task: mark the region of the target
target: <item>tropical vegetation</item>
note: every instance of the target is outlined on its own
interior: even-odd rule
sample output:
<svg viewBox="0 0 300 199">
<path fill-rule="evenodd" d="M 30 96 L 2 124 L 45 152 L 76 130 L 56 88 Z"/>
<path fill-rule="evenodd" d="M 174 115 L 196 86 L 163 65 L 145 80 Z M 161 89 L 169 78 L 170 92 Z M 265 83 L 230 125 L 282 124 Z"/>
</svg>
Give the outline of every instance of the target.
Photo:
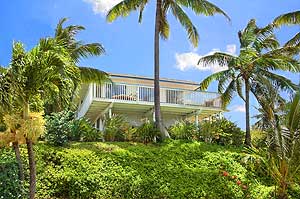
<svg viewBox="0 0 300 199">
<path fill-rule="evenodd" d="M 280 75 L 279 71 L 299 73 L 300 32 L 299 32 L 281 46 L 273 30 L 285 25 L 299 25 L 300 11 L 283 14 L 265 27 L 259 27 L 254 19 L 250 20 L 244 29 L 238 32 L 240 50 L 238 54 L 216 52 L 201 58 L 198 63 L 205 66 L 217 64 L 225 69 L 207 77 L 200 83 L 199 88 L 205 91 L 213 80 L 218 81 L 218 88 L 225 109 L 236 94 L 245 102 L 246 116 L 246 133 L 233 122 L 220 116 L 204 120 L 197 126 L 193 120 L 180 120 L 166 130 L 163 126 L 160 113 L 159 78 L 159 38 L 167 39 L 169 35 L 169 25 L 166 14 L 170 11 L 186 30 L 190 41 L 196 47 L 198 43 L 198 31 L 182 8 L 190 8 L 194 13 L 209 16 L 221 14 L 228 18 L 225 12 L 208 1 L 178 0 L 156 0 L 154 45 L 155 91 L 155 121 L 143 120 L 139 126 L 132 126 L 125 116 L 115 114 L 110 117 L 104 117 L 105 128 L 100 131 L 86 118 L 77 118 L 78 92 L 82 84 L 95 83 L 102 83 L 109 80 L 109 75 L 103 71 L 88 67 L 79 66 L 79 60 L 92 56 L 99 56 L 106 52 L 100 43 L 87 43 L 77 40 L 76 35 L 85 28 L 77 25 L 65 26 L 66 18 L 60 20 L 52 37 L 43 38 L 32 48 L 27 50 L 21 42 L 13 42 L 11 60 L 8 66 L 0 68 L 0 198 L 187 198 L 276 198 L 280 199 L 300 198 L 300 133 L 300 93 L 299 86 L 286 76 Z M 123 0 L 109 11 L 106 19 L 111 22 L 120 16 L 127 16 L 131 11 L 138 10 L 141 23 L 144 9 L 150 1 Z M 251 130 L 250 121 L 250 99 L 251 93 L 258 102 L 256 121 Z"/>
</svg>

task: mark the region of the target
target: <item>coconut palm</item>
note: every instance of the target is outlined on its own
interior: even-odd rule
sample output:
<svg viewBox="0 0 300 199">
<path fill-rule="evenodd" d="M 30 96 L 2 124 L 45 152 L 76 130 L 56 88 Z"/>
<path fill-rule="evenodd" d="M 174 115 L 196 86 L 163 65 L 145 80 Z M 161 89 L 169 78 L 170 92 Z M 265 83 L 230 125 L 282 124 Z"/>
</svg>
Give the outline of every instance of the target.
<svg viewBox="0 0 300 199">
<path fill-rule="evenodd" d="M 198 44 L 199 37 L 198 32 L 196 28 L 186 13 L 183 9 L 183 7 L 189 8 L 198 15 L 202 14 L 206 16 L 211 16 L 217 14 L 221 14 L 229 19 L 225 12 L 213 4 L 205 0 L 198 1 L 194 0 L 156 0 L 155 32 L 154 35 L 154 100 L 155 122 L 156 126 L 160 131 L 163 139 L 169 137 L 170 137 L 167 131 L 163 126 L 162 122 L 160 106 L 160 81 L 159 83 L 160 76 L 159 69 L 160 65 L 159 56 L 159 47 L 160 37 L 163 39 L 168 39 L 170 30 L 169 24 L 167 19 L 167 15 L 170 10 L 173 15 L 181 24 L 187 32 L 190 42 L 196 47 Z M 107 21 L 111 22 L 120 16 L 124 17 L 128 16 L 131 11 L 139 11 L 139 22 L 141 22 L 143 17 L 143 13 L 145 6 L 151 1 L 147 0 L 123 0 L 112 8 L 107 15 Z"/>
<path fill-rule="evenodd" d="M 70 104 L 70 102 L 73 102 L 79 88 L 82 83 L 102 83 L 109 80 L 109 75 L 103 71 L 94 68 L 88 67 L 82 67 L 78 66 L 79 61 L 84 58 L 87 58 L 91 56 L 99 56 L 105 53 L 105 49 L 101 44 L 97 43 L 90 43 L 86 44 L 82 41 L 77 41 L 76 37 L 79 32 L 86 29 L 82 26 L 76 25 L 71 25 L 64 27 L 64 25 L 68 19 L 63 17 L 58 23 L 55 30 L 54 39 L 58 45 L 62 46 L 70 55 L 71 58 L 75 64 L 78 68 L 80 73 L 80 77 L 74 76 L 73 82 L 74 84 L 73 90 L 70 90 L 73 94 L 70 99 L 65 99 L 65 101 L 59 97 L 64 95 L 60 93 L 56 97 L 52 97 L 50 101 L 46 103 L 46 115 L 50 112 L 56 111 L 60 111 Z M 65 92 L 63 90 L 59 92 Z"/>
<path fill-rule="evenodd" d="M 209 84 L 214 80 L 218 80 L 218 90 L 222 95 L 223 106 L 225 107 L 231 100 L 236 92 L 245 102 L 246 116 L 246 132 L 245 143 L 247 146 L 251 146 L 250 124 L 250 115 L 249 111 L 250 105 L 250 93 L 251 91 L 258 100 L 259 96 L 255 94 L 261 89 L 261 85 L 270 84 L 277 85 L 279 89 L 289 91 L 294 91 L 297 87 L 292 81 L 280 75 L 274 73 L 275 70 L 280 70 L 296 72 L 299 71 L 299 63 L 290 56 L 300 49 L 293 47 L 279 48 L 279 44 L 276 39 L 273 33 L 271 24 L 263 28 L 259 28 L 256 24 L 255 20 L 251 19 L 244 30 L 238 32 L 240 43 L 240 51 L 239 55 L 234 55 L 226 53 L 218 52 L 211 55 L 205 56 L 200 59 L 198 64 L 202 64 L 205 66 L 209 66 L 215 64 L 225 67 L 223 71 L 215 73 L 204 79 L 200 84 L 200 89 L 204 90 L 208 88 Z M 245 91 L 245 95 L 243 94 L 243 90 Z"/>
<path fill-rule="evenodd" d="M 300 25 L 300 11 L 293 11 L 295 12 L 286 13 L 277 17 L 273 22 L 274 26 L 276 27 L 280 27 L 284 25 Z M 296 46 L 300 47 L 300 32 L 297 33 L 283 46 Z"/>
</svg>

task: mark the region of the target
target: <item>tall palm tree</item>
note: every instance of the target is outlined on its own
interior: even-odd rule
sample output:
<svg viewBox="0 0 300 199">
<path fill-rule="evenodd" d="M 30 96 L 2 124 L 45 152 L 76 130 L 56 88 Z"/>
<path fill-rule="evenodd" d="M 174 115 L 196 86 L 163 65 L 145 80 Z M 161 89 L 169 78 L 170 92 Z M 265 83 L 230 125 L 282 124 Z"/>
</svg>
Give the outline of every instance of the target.
<svg viewBox="0 0 300 199">
<path fill-rule="evenodd" d="M 71 25 L 64 27 L 64 25 L 68 19 L 63 17 L 58 23 L 56 27 L 54 36 L 54 40 L 57 44 L 61 46 L 69 53 L 71 58 L 77 67 L 80 75 L 78 80 L 78 76 L 74 76 L 73 79 L 74 86 L 72 92 L 73 94 L 70 99 L 64 99 L 68 101 L 63 102 L 63 99 L 60 98 L 61 94 L 56 97 L 52 97 L 49 103 L 46 104 L 46 113 L 55 111 L 59 111 L 65 108 L 66 105 L 67 107 L 71 101 L 72 103 L 75 97 L 76 97 L 77 91 L 82 83 L 102 83 L 109 80 L 109 75 L 103 71 L 94 68 L 88 67 L 82 67 L 78 66 L 81 59 L 90 57 L 91 56 L 99 56 L 105 53 L 104 47 L 99 43 L 89 43 L 85 44 L 83 41 L 79 41 L 75 38 L 79 32 L 85 30 L 84 26 L 75 25 Z M 64 93 L 64 90 L 59 91 Z"/>
<path fill-rule="evenodd" d="M 190 42 L 196 47 L 198 44 L 199 37 L 198 32 L 196 28 L 186 13 L 183 9 L 183 7 L 189 8 L 198 15 L 202 14 L 206 16 L 211 16 L 215 14 L 221 14 L 229 19 L 226 13 L 216 6 L 208 1 L 204 0 L 156 0 L 155 30 L 154 37 L 154 102 L 155 122 L 156 126 L 160 131 L 163 139 L 170 137 L 168 133 L 162 124 L 162 120 L 160 106 L 160 68 L 159 47 L 160 37 L 166 40 L 169 36 L 170 29 L 167 17 L 168 12 L 171 11 L 173 15 L 181 24 L 187 32 Z M 128 16 L 131 11 L 139 11 L 139 22 L 141 22 L 143 17 L 143 13 L 145 6 L 151 1 L 147 0 L 123 0 L 112 8 L 107 15 L 107 21 L 111 22 L 120 16 L 124 17 Z"/>
<path fill-rule="evenodd" d="M 281 15 L 274 19 L 273 23 L 275 27 L 280 27 L 284 25 L 300 25 L 300 11 L 293 11 L 295 12 L 286 13 Z M 283 46 L 296 46 L 300 47 L 300 32 L 297 33 Z"/>
<path fill-rule="evenodd" d="M 225 107 L 231 100 L 236 92 L 245 102 L 246 116 L 246 132 L 245 143 L 247 146 L 251 146 L 250 122 L 250 93 L 251 91 L 258 100 L 259 96 L 256 94 L 262 85 L 272 83 L 270 84 L 278 85 L 279 89 L 290 91 L 295 90 L 297 87 L 292 81 L 280 75 L 273 73 L 274 70 L 280 70 L 296 72 L 300 69 L 299 63 L 290 56 L 300 50 L 295 47 L 279 48 L 279 44 L 274 36 L 271 24 L 263 28 L 258 27 L 254 19 L 251 19 L 244 30 L 238 32 L 240 43 L 240 51 L 239 55 L 235 55 L 219 52 L 201 58 L 198 64 L 202 64 L 205 66 L 209 66 L 216 63 L 224 67 L 228 67 L 228 69 L 213 74 L 203 80 L 200 84 L 200 89 L 205 90 L 213 80 L 218 80 L 218 90 L 222 95 L 223 106 Z M 244 98 L 243 89 L 246 93 Z"/>
</svg>

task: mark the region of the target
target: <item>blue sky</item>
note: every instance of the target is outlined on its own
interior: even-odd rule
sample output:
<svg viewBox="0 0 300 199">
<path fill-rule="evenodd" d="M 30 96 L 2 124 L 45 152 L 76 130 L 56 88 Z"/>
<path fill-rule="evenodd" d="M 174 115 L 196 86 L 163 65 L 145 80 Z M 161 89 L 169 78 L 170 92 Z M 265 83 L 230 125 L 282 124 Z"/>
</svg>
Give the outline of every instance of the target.
<svg viewBox="0 0 300 199">
<path fill-rule="evenodd" d="M 1 4 L 0 33 L 0 65 L 8 65 L 11 55 L 12 41 L 22 41 L 29 50 L 38 42 L 39 38 L 53 35 L 54 29 L 59 19 L 63 17 L 70 17 L 69 24 L 78 24 L 86 27 L 86 31 L 80 33 L 78 39 L 88 42 L 101 42 L 105 47 L 107 52 L 105 56 L 83 60 L 80 65 L 95 67 L 105 71 L 149 76 L 153 76 L 153 43 L 154 21 L 154 0 L 150 1 L 150 5 L 146 7 L 142 24 L 137 23 L 137 13 L 132 13 L 128 18 L 121 18 L 111 24 L 105 21 L 105 13 L 112 5 L 121 0 L 33 0 L 29 1 L 21 0 L 3 0 Z M 198 29 L 200 36 L 200 41 L 197 49 L 192 48 L 181 25 L 170 15 L 171 34 L 169 41 L 161 41 L 161 76 L 165 77 L 199 82 L 205 77 L 218 69 L 218 67 L 210 67 L 205 70 L 196 66 L 195 62 L 199 57 L 215 50 L 234 52 L 239 50 L 237 34 L 238 30 L 244 28 L 248 21 L 253 18 L 257 19 L 257 23 L 262 26 L 267 25 L 277 16 L 283 13 L 300 9 L 300 4 L 298 0 L 238 0 L 211 0 L 222 9 L 232 18 L 231 24 L 222 16 L 207 17 L 195 15 L 187 10 L 188 14 Z M 225 115 L 237 123 L 240 127 L 244 128 L 244 110 L 242 102 L 236 97 L 228 107 L 231 111 Z M 276 31 L 279 39 L 282 43 L 298 31 L 300 27 L 285 27 Z M 284 73 L 296 82 L 300 81 L 298 75 Z M 252 100 L 252 115 L 256 113 L 254 107 L 258 105 Z M 212 85 L 208 90 L 215 91 L 215 85 Z"/>
</svg>

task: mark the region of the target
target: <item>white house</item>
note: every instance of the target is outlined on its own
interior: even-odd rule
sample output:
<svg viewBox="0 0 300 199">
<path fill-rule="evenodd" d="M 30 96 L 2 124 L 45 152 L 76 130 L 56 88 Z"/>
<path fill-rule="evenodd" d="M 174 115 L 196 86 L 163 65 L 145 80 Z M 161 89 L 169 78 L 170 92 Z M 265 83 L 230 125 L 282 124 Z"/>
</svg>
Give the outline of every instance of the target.
<svg viewBox="0 0 300 199">
<path fill-rule="evenodd" d="M 119 114 L 124 115 L 127 120 L 133 125 L 140 125 L 144 118 L 153 119 L 154 112 L 154 95 L 153 78 L 141 76 L 122 74 L 110 74 L 112 83 L 82 85 L 80 93 L 80 101 L 77 114 L 78 118 L 82 117 L 86 117 L 96 124 L 95 125 L 98 129 L 103 129 L 103 119 L 106 117 L 110 117 L 114 114 Z M 193 121 L 197 124 L 202 120 L 216 114 L 222 113 L 224 110 L 222 109 L 220 96 L 218 93 L 210 92 L 202 92 L 197 90 L 199 84 L 195 82 L 162 78 L 160 81 L 161 107 L 162 116 L 165 126 L 169 126 L 181 119 L 188 119 Z"/>
</svg>

